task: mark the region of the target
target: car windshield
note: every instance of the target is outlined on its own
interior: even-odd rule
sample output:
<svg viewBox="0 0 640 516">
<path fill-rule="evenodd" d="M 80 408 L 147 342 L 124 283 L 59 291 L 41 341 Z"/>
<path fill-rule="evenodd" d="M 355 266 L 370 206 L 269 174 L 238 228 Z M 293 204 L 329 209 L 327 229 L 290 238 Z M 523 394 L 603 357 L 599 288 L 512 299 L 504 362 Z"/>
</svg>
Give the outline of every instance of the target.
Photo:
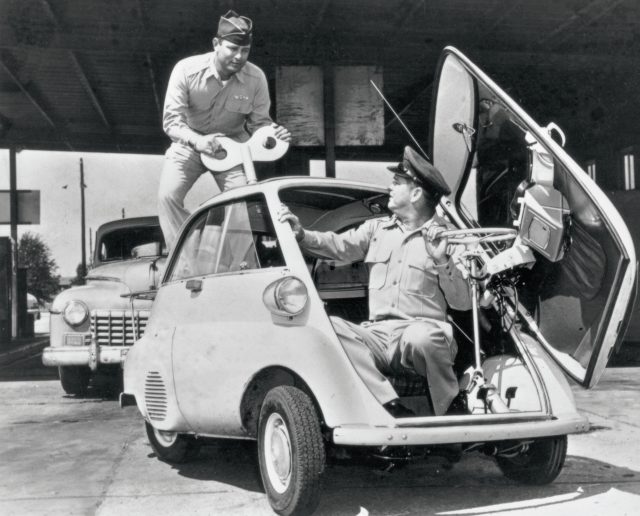
<svg viewBox="0 0 640 516">
<path fill-rule="evenodd" d="M 100 262 L 104 262 L 133 259 L 144 257 L 167 256 L 167 251 L 161 231 L 159 226 L 147 226 L 143 227 L 132 227 L 116 229 L 104 235 L 98 245 L 98 257 Z"/>
</svg>

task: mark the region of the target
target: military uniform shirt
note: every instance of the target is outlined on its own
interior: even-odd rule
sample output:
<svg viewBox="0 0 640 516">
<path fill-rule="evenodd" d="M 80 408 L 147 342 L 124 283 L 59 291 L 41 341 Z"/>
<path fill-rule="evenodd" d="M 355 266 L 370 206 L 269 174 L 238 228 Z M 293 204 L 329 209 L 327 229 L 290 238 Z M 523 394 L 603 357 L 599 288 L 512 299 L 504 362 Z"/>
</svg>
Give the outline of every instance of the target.
<svg viewBox="0 0 640 516">
<path fill-rule="evenodd" d="M 192 129 L 201 134 L 221 133 L 237 141 L 246 141 L 251 133 L 260 127 L 271 124 L 272 120 L 269 115 L 270 101 L 266 76 L 260 68 L 248 62 L 223 85 L 217 77 L 214 61 L 214 52 L 189 57 L 178 62 L 172 72 L 167 89 L 163 118 L 163 129 L 173 141 L 188 145 Z"/>
<path fill-rule="evenodd" d="M 467 310 L 472 306 L 468 285 L 454 261 L 460 249 L 450 245 L 449 262 L 437 266 L 427 251 L 421 231 L 434 223 L 451 229 L 445 220 L 435 215 L 421 227 L 412 231 L 406 230 L 398 219 L 394 216 L 389 218 L 367 220 L 357 228 L 342 233 L 306 231 L 300 245 L 308 252 L 320 257 L 350 262 L 365 260 L 369 268 L 369 308 L 371 320 L 428 318 L 445 321 L 447 306 L 460 310 Z"/>
</svg>

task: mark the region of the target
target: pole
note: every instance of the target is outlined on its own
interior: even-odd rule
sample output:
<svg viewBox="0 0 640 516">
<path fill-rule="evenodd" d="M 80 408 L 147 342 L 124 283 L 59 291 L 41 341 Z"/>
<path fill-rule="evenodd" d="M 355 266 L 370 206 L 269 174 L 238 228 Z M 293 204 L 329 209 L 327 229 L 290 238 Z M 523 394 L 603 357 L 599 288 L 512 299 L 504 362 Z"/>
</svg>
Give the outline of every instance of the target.
<svg viewBox="0 0 640 516">
<path fill-rule="evenodd" d="M 83 160 L 84 159 L 80 158 L 80 185 L 81 207 L 81 246 L 82 248 L 81 259 L 83 280 L 87 272 L 86 255 L 85 224 L 85 198 L 84 191 L 85 187 L 84 180 L 84 173 Z"/>
<path fill-rule="evenodd" d="M 18 218 L 17 170 L 16 159 L 16 149 L 12 146 L 9 150 L 10 172 L 10 235 L 12 243 L 11 248 L 12 259 L 11 278 L 11 337 L 15 339 L 18 335 L 18 284 L 17 279 L 18 257 L 18 250 L 17 246 L 18 242 L 17 230 Z"/>
</svg>

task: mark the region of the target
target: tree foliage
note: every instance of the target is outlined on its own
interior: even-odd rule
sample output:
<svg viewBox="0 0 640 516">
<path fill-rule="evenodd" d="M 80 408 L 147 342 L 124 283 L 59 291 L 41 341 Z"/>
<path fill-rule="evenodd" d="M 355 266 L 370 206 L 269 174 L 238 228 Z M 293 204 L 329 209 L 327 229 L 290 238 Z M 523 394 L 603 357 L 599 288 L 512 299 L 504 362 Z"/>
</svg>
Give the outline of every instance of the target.
<svg viewBox="0 0 640 516">
<path fill-rule="evenodd" d="M 76 275 L 71 281 L 71 285 L 76 286 L 80 285 L 84 285 L 86 283 L 85 278 L 87 274 L 87 271 L 86 266 L 85 268 L 81 262 L 77 267 L 76 270 Z"/>
<path fill-rule="evenodd" d="M 55 261 L 51 256 L 51 252 L 48 246 L 39 235 L 28 232 L 21 236 L 18 246 L 18 266 L 27 269 L 27 286 L 28 292 L 34 295 L 40 300 L 50 301 L 54 295 L 58 292 L 60 277 L 56 273 L 58 267 Z"/>
</svg>

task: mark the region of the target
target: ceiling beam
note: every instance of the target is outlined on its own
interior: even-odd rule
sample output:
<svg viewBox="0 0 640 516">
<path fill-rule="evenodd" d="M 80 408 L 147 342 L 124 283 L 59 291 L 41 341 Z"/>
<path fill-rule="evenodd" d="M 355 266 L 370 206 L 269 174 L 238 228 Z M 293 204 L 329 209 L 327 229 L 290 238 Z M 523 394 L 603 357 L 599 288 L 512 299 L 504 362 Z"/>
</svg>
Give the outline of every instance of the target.
<svg viewBox="0 0 640 516">
<path fill-rule="evenodd" d="M 53 129 L 58 130 L 58 126 L 54 121 L 52 117 L 42 103 L 28 90 L 26 86 L 6 63 L 4 57 L 5 56 L 0 56 L 0 66 L 16 85 L 24 95 Z"/>
<path fill-rule="evenodd" d="M 65 27 L 60 21 L 59 17 L 55 14 L 49 1 L 47 0 L 40 0 L 40 3 L 47 16 L 54 25 L 57 31 L 61 32 L 65 31 Z"/>
<path fill-rule="evenodd" d="M 145 63 L 147 68 L 152 89 L 157 110 L 159 116 L 162 116 L 163 111 L 162 102 L 161 104 L 159 89 L 157 83 L 157 75 L 150 53 L 145 54 Z"/>
<path fill-rule="evenodd" d="M 593 0 L 572 14 L 565 20 L 537 41 L 538 45 L 548 48 L 552 48 L 556 47 L 573 36 L 582 29 L 593 23 L 608 13 L 625 0 Z"/>
<path fill-rule="evenodd" d="M 71 51 L 68 51 L 69 58 L 78 77 L 85 91 L 89 96 L 94 107 L 98 113 L 105 127 L 111 129 L 112 127 L 106 115 L 101 103 L 96 94 L 75 52 Z"/>
<path fill-rule="evenodd" d="M 96 94 L 94 89 L 91 84 L 87 75 L 76 54 L 73 50 L 68 50 L 67 53 L 74 70 L 78 77 L 82 86 L 89 97 L 95 109 L 99 115 L 105 127 L 111 130 L 111 125 L 106 115 L 102 105 Z M 64 32 L 65 26 L 56 14 L 48 0 L 40 0 L 41 5 L 47 16 L 53 24 L 58 33 Z"/>
<path fill-rule="evenodd" d="M 157 112 L 160 117 L 162 116 L 162 104 L 161 104 L 159 88 L 157 82 L 157 75 L 155 67 L 151 57 L 151 53 L 147 51 L 144 56 L 144 65 L 147 69 L 149 79 L 153 94 Z M 148 34 L 150 26 L 150 22 L 146 5 L 144 0 L 137 0 L 139 14 L 140 25 L 145 35 Z"/>
</svg>

